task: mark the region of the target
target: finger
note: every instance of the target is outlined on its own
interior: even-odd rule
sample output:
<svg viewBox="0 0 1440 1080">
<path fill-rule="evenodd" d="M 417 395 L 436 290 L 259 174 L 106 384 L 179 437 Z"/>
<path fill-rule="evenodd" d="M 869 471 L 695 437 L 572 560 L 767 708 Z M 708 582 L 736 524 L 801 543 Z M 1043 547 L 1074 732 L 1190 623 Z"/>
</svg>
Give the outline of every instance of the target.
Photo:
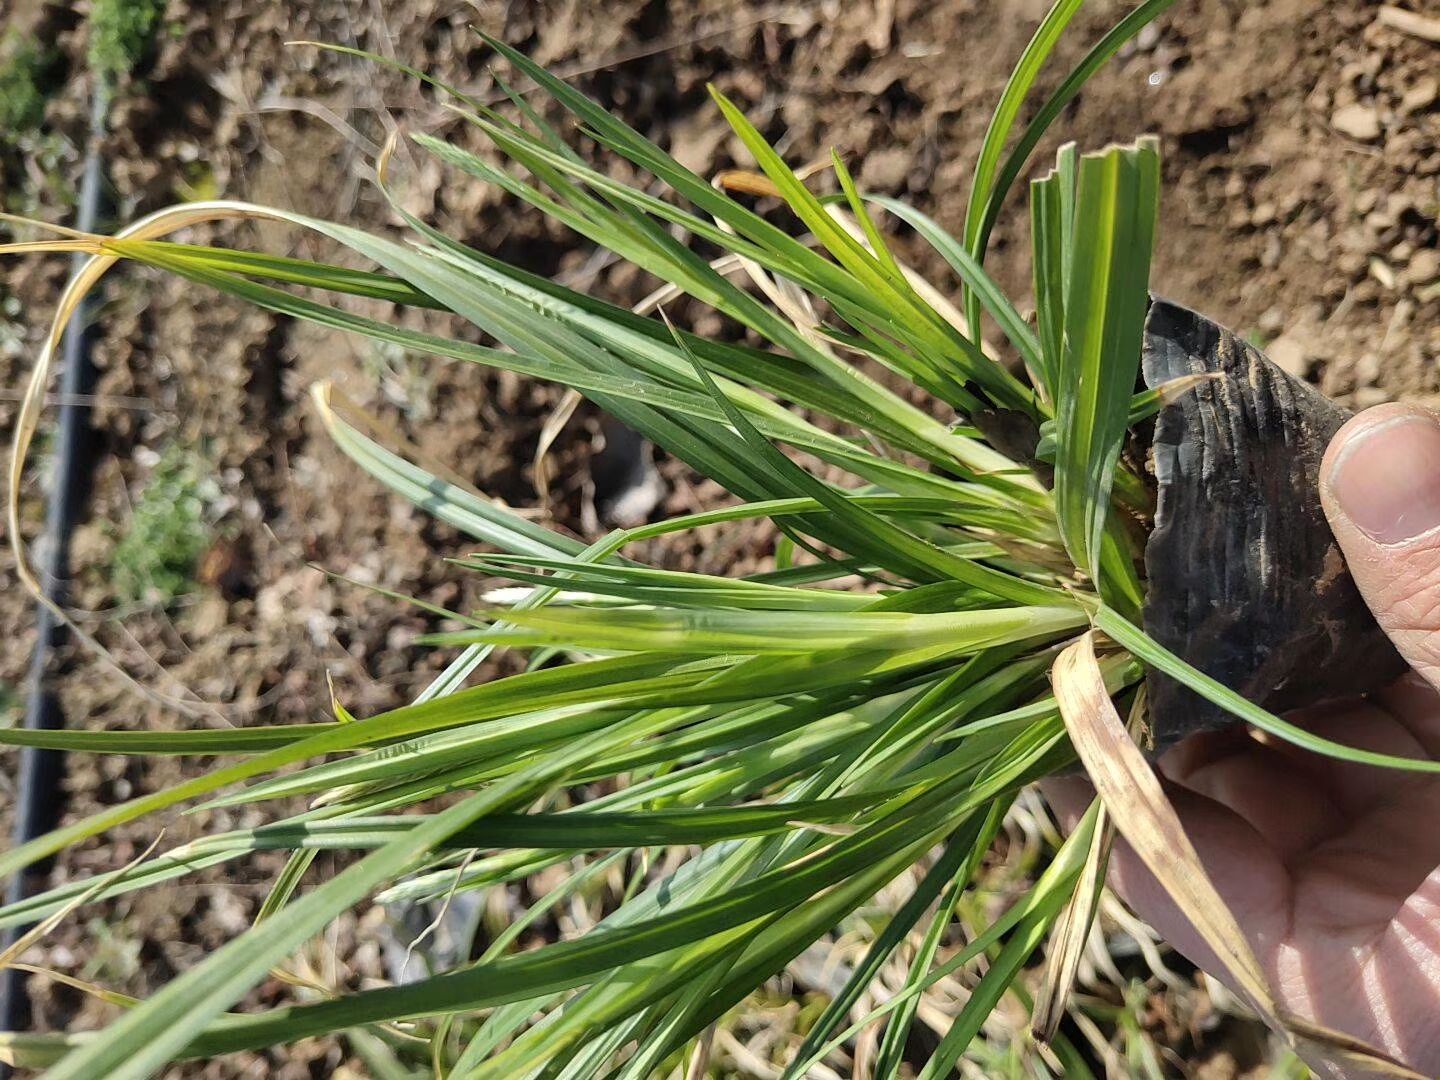
<svg viewBox="0 0 1440 1080">
<path fill-rule="evenodd" d="M 1165 792 L 1183 822 L 1185 833 L 1222 900 L 1235 916 L 1267 974 L 1273 978 L 1274 967 L 1288 921 L 1289 873 L 1272 847 L 1251 825 L 1231 809 L 1198 792 L 1167 782 Z M 1207 942 L 1176 904 L 1168 891 L 1122 838 L 1118 838 L 1110 862 L 1110 882 L 1118 895 L 1159 932 L 1169 944 L 1198 967 L 1224 978 L 1227 971 Z"/>
<path fill-rule="evenodd" d="M 1216 889 L 1242 925 L 1264 967 L 1271 973 L 1283 938 L 1288 908 L 1288 873 L 1273 848 L 1250 823 L 1232 809 L 1192 789 L 1164 779 L 1165 790 Z M 1110 859 L 1109 882 L 1118 895 L 1180 953 L 1203 970 L 1223 973 L 1224 967 L 1169 894 L 1122 837 L 1117 837 Z M 1094 789 L 1084 776 L 1050 778 L 1041 783 L 1047 801 L 1067 831 L 1078 821 L 1094 797 Z"/>
<path fill-rule="evenodd" d="M 1040 789 L 1061 828 L 1067 835 L 1072 832 L 1095 798 L 1094 788 L 1083 774 L 1070 775 L 1046 778 L 1040 781 Z"/>
<path fill-rule="evenodd" d="M 1415 673 L 1405 675 L 1375 697 L 1390 714 L 1407 729 L 1430 757 L 1440 760 L 1440 701 L 1433 686 Z"/>
<path fill-rule="evenodd" d="M 1248 751 L 1254 743 L 1244 725 L 1233 725 L 1221 731 L 1203 732 L 1187 737 L 1162 755 L 1157 763 L 1163 776 L 1178 783 L 1186 784 L 1189 777 L 1195 772 L 1213 767 L 1216 763 Z"/>
<path fill-rule="evenodd" d="M 1178 784 L 1227 808 L 1259 834 L 1284 861 L 1303 853 L 1339 827 L 1343 820 L 1341 808 L 1316 778 L 1307 761 L 1289 757 L 1282 751 L 1253 742 L 1245 749 L 1191 769 Z"/>
<path fill-rule="evenodd" d="M 1396 404 L 1377 407 L 1350 420 L 1331 441 L 1322 464 L 1320 489 L 1325 512 L 1361 593 L 1405 660 L 1434 685 L 1440 688 L 1440 416 L 1422 407 Z"/>
<path fill-rule="evenodd" d="M 1416 787 L 1434 782 L 1432 774 L 1396 771 L 1330 757 L 1262 732 L 1256 739 L 1270 750 L 1288 760 L 1293 768 L 1308 776 L 1314 796 L 1332 802 L 1340 818 L 1330 823 L 1335 828 Z M 1397 687 L 1390 687 L 1371 701 L 1352 701 L 1312 707 L 1289 715 L 1287 719 L 1314 735 L 1361 750 L 1403 758 L 1425 758 L 1435 756 L 1431 745 L 1416 735 L 1424 725 L 1404 719 L 1392 703 Z M 1431 710 L 1436 708 L 1435 691 L 1416 674 L 1404 677 L 1424 686 Z"/>
</svg>

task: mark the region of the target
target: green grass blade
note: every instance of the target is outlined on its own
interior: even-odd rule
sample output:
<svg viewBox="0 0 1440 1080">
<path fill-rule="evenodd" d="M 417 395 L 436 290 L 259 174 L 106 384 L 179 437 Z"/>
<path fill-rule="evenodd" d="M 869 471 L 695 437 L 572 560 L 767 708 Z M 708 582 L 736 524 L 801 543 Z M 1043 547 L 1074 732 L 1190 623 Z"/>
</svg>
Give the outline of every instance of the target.
<svg viewBox="0 0 1440 1080">
<path fill-rule="evenodd" d="M 812 496 L 831 509 L 842 522 L 853 553 L 871 556 L 882 565 L 895 565 L 898 557 L 905 573 L 921 581 L 951 578 L 1015 603 L 1048 605 L 1056 602 L 1058 590 L 1028 582 L 957 557 L 934 547 L 886 520 L 860 508 L 808 474 L 764 440 L 743 415 L 720 396 L 711 383 L 711 392 L 726 411 L 731 423 L 750 447 L 779 473 L 790 478 L 799 493 Z M 710 382 L 708 373 L 697 363 L 696 367 L 703 380 Z"/>
<path fill-rule="evenodd" d="M 791 1063 L 791 1072 L 802 1075 L 831 1052 L 855 1036 L 866 1026 L 917 1000 L 922 993 L 941 979 L 970 964 L 990 949 L 1015 926 L 1032 920 L 1055 919 L 1079 879 L 1095 825 L 1096 811 L 1093 806 L 1062 846 L 1035 884 L 995 921 L 954 955 L 928 973 L 923 980 L 913 983 L 859 1022 L 838 1033 L 804 1060 Z"/>
<path fill-rule="evenodd" d="M 831 1035 L 868 987 L 888 958 L 902 943 L 931 904 L 962 870 L 970 869 L 986 816 L 976 810 L 949 840 L 943 854 L 926 873 L 909 898 L 890 918 L 840 991 L 829 1003 L 796 1052 L 796 1058 L 804 1058 L 820 1046 Z M 788 1072 L 782 1080 L 789 1080 L 794 1074 Z"/>
<path fill-rule="evenodd" d="M 981 261 L 1006 196 L 1024 170 L 1031 154 L 1055 120 L 1089 80 L 1121 47 L 1142 29 L 1174 4 L 1176 0 L 1145 0 L 1139 4 L 1097 42 L 1046 100 L 1027 125 L 1025 131 L 1007 156 L 998 178 L 991 187 L 979 230 L 970 246 L 971 252 Z"/>
<path fill-rule="evenodd" d="M 859 191 L 851 174 L 838 150 L 831 149 L 832 167 L 841 186 L 843 194 L 865 238 L 867 246 L 892 287 L 915 303 L 922 304 L 926 303 L 920 297 L 891 252 L 883 236 L 871 218 L 865 204 L 866 200 Z"/>
<path fill-rule="evenodd" d="M 1070 22 L 1083 4 L 1084 0 L 1056 0 L 1036 31 L 1013 69 L 989 122 L 974 168 L 964 227 L 964 238 L 967 249 L 978 260 L 983 260 L 984 244 L 982 236 L 985 211 L 995 194 L 995 173 L 1021 108 L 1043 67 Z M 966 291 L 966 313 L 971 325 L 978 328 L 980 306 L 967 282 Z"/>
<path fill-rule="evenodd" d="M 106 1029 L 98 1038 L 70 1054 L 50 1072 L 51 1080 L 87 1080 L 100 1075 L 112 1080 L 140 1080 L 179 1054 L 192 1039 L 198 1026 L 219 1015 L 278 963 L 339 913 L 362 899 L 383 882 L 399 875 L 421 854 L 487 814 L 552 785 L 606 743 L 619 745 L 638 734 L 637 727 L 618 726 L 602 739 L 591 739 L 552 755 L 508 779 L 444 811 L 389 842 L 209 956 Z"/>
<path fill-rule="evenodd" d="M 1406 758 L 1350 747 L 1316 735 L 1269 712 L 1190 665 L 1157 643 L 1116 611 L 1102 605 L 1094 616 L 1095 625 L 1145 663 L 1164 672 L 1237 717 L 1277 737 L 1314 752 L 1346 761 L 1408 771 L 1440 773 L 1440 762 L 1424 759 Z"/>
<path fill-rule="evenodd" d="M 1139 368 L 1144 315 L 1148 304 L 1148 276 L 1158 214 L 1159 143 L 1146 138 L 1130 148 L 1117 147 L 1081 158 L 1077 177 L 1074 232 L 1070 242 L 1064 342 L 1057 387 L 1056 509 L 1065 543 L 1076 566 L 1095 577 L 1103 592 L 1108 584 L 1100 578 L 1102 541 L 1109 517 L 1113 476 L 1123 443 Z"/>
<path fill-rule="evenodd" d="M 668 694 L 682 686 L 693 686 L 705 680 L 706 666 L 695 667 L 651 655 L 640 658 L 621 658 L 526 673 L 466 690 L 449 697 L 325 728 L 320 733 L 256 755 L 243 762 L 201 775 L 175 786 L 124 802 L 0 854 L 0 874 L 14 872 L 85 838 L 146 815 L 310 758 L 527 710 L 546 703 L 557 705 L 594 700 L 618 700 L 631 693 L 638 699 L 647 695 Z M 176 732 L 177 740 L 191 733 Z"/>
<path fill-rule="evenodd" d="M 1073 203 L 1074 193 L 1073 170 L 1074 149 L 1072 143 L 1061 151 L 1056 170 L 1046 177 L 1031 183 L 1032 264 L 1039 333 L 1039 368 L 1046 392 L 1053 403 L 1058 387 L 1060 370 L 1063 362 L 1066 295 L 1073 214 L 1066 214 L 1065 202 Z M 1054 424 L 1050 421 L 1050 456 L 1041 460 L 1053 460 Z"/>
<path fill-rule="evenodd" d="M 506 627 L 432 635 L 427 639 L 438 644 L 465 644 L 487 640 L 526 647 L 556 645 L 607 651 L 644 651 L 657 648 L 676 654 L 804 654 L 833 650 L 864 652 L 947 647 L 958 653 L 1058 634 L 1082 625 L 1085 617 L 1078 607 L 1008 607 L 1000 609 L 946 614 L 914 614 L 899 612 L 850 612 L 843 619 L 826 612 L 701 609 L 585 609 L 514 611 L 504 614 Z"/>
<path fill-rule="evenodd" d="M 1023 966 L 1044 942 L 1060 913 L 1060 909 L 1047 906 L 1026 917 L 1016 929 L 989 967 L 919 1075 L 919 1080 L 943 1080 L 948 1077 L 1000 1000 L 1018 978 Z"/>
<path fill-rule="evenodd" d="M 888 280 L 884 266 L 830 217 L 819 200 L 803 184 L 736 106 L 712 88 L 712 94 L 723 114 L 769 178 L 777 185 L 789 205 L 843 266 L 874 294 L 875 320 L 898 329 L 912 318 L 919 341 L 955 365 L 955 373 L 961 381 L 971 380 L 984 388 L 998 405 L 1029 412 L 1034 408 L 1033 394 L 1007 371 L 986 357 L 975 342 L 964 337 L 924 303 L 913 301 Z"/>
<path fill-rule="evenodd" d="M 84 729 L 52 729 L 0 728 L 0 745 L 30 746 L 72 751 L 144 755 L 260 753 L 290 745 L 302 739 L 336 729 L 340 724 L 323 722 L 310 724 L 271 725 L 249 728 L 203 729 L 176 731 L 100 731 Z"/>
<path fill-rule="evenodd" d="M 882 207 L 914 228 L 948 263 L 964 285 L 999 325 L 1026 365 L 1036 385 L 1048 388 L 1052 385 L 1046 377 L 1042 351 L 1036 335 L 1009 300 L 973 257 L 956 239 L 945 232 L 933 218 L 894 198 L 874 195 L 865 197 L 868 201 Z"/>
<path fill-rule="evenodd" d="M 220 1053 L 249 1046 L 269 1045 L 367 1022 L 498 1005 L 584 984 L 614 967 L 719 933 L 757 925 L 777 910 L 789 910 L 817 890 L 831 886 L 914 841 L 916 817 L 957 798 L 956 785 L 940 785 L 910 802 L 906 812 L 833 843 L 801 864 L 770 871 L 715 898 L 645 921 L 399 987 L 364 991 L 335 1000 L 224 1021 L 209 1035 L 194 1039 L 191 1053 Z M 274 918 L 182 977 L 125 1019 L 165 1017 L 174 1006 L 173 987 L 192 994 L 198 977 L 212 966 L 240 971 L 233 949 L 249 942 L 253 951 L 242 968 L 247 980 L 269 968 L 272 948 L 290 948 L 319 928 L 318 913 L 333 914 L 335 894 L 352 895 L 359 881 L 370 882 L 394 845 L 388 845 L 289 907 L 283 920 Z M 166 1060 L 199 1033 L 190 1024 L 169 1036 L 159 1051 L 136 1046 L 134 1032 L 141 1024 L 110 1028 L 101 1041 L 116 1058 L 91 1049 L 78 1063 L 128 1061 L 139 1055 L 152 1062 Z M 487 792 L 453 808 L 411 833 L 417 845 L 430 844 L 484 814 L 471 805 L 477 798 L 492 806 L 498 796 Z M 536 778 L 531 770 L 500 787 L 534 786 Z M 232 993 L 240 979 L 229 976 L 223 993 Z M 74 1071 L 57 1075 L 69 1079 L 98 1074 Z M 589 751 L 583 748 L 564 755 L 566 762 Z M 547 772 L 559 767 L 559 759 L 545 762 Z M 392 877 L 397 868 L 382 866 Z M 283 925 L 286 932 L 266 932 Z"/>
<path fill-rule="evenodd" d="M 954 907 L 962 891 L 979 869 L 979 859 L 989 850 L 1013 800 L 1001 799 L 989 809 L 973 851 L 971 864 L 963 867 L 950 884 L 941 898 L 937 911 L 913 958 L 905 985 L 901 992 L 922 983 L 931 968 L 943 934 L 953 918 Z M 902 1002 L 886 1024 L 875 1059 L 874 1076 L 879 1080 L 892 1080 L 899 1075 L 910 1031 L 920 1003 L 919 996 L 912 996 Z"/>
</svg>

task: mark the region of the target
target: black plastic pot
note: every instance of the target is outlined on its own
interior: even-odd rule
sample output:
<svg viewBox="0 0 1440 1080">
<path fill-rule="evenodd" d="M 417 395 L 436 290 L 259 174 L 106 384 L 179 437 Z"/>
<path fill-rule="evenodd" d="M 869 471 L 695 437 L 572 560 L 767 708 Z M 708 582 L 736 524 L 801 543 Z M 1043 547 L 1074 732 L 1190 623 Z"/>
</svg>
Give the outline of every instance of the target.
<svg viewBox="0 0 1440 1080">
<path fill-rule="evenodd" d="M 1193 311 L 1157 299 L 1148 314 L 1142 364 L 1145 383 L 1152 388 L 1185 375 L 1217 373 L 1163 409 L 1156 420 L 1151 450 L 1157 488 L 1156 520 L 1145 550 L 1148 590 L 1143 625 L 1152 638 L 1213 678 L 1271 710 L 1280 711 L 1376 690 L 1395 678 L 1405 667 L 1361 599 L 1323 514 L 1318 487 L 1320 461 L 1331 438 L 1352 414 L 1271 363 L 1256 347 Z M 1152 733 L 1157 753 L 1193 733 L 1229 726 L 1235 717 L 1160 672 L 1148 677 Z"/>
</svg>

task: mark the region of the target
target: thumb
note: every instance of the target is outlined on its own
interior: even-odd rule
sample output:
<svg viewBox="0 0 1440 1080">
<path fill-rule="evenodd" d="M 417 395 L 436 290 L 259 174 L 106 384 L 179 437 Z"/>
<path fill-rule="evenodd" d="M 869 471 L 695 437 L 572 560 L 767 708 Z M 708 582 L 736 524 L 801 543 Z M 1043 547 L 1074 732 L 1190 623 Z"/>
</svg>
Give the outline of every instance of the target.
<svg viewBox="0 0 1440 1080">
<path fill-rule="evenodd" d="M 1323 507 L 1362 596 L 1405 660 L 1430 682 L 1440 688 L 1440 416 L 1420 406 L 1394 404 L 1377 407 L 1351 419 L 1332 439 L 1322 464 L 1320 485 Z"/>
</svg>

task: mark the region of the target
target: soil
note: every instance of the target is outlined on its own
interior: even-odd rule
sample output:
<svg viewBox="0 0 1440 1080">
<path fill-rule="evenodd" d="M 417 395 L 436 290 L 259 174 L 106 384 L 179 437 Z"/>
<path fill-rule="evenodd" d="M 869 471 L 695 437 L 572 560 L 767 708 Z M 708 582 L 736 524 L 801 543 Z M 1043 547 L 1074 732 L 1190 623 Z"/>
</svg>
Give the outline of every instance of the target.
<svg viewBox="0 0 1440 1080">
<path fill-rule="evenodd" d="M 593 463 L 607 434 L 593 410 L 577 409 L 552 450 L 548 495 L 537 492 L 532 462 L 542 427 L 564 396 L 555 388 L 450 362 L 395 356 L 203 293 L 186 284 L 129 270 L 110 284 L 95 357 L 102 368 L 94 419 L 103 446 L 87 524 L 74 539 L 73 605 L 129 671 L 155 687 L 200 703 L 198 721 L 143 701 L 87 653 L 69 654 L 52 678 L 71 726 L 127 728 L 266 723 L 322 718 L 330 681 L 351 711 L 365 714 L 405 702 L 446 660 L 412 643 L 428 622 L 415 610 L 315 571 L 314 566 L 449 606 L 476 600 L 479 585 L 442 560 L 468 542 L 385 493 L 331 447 L 306 402 L 309 385 L 328 378 L 487 491 L 559 527 L 592 536 L 608 522 Z M 750 163 L 707 99 L 707 80 L 737 100 L 794 163 L 839 147 L 868 189 L 902 195 L 959 233 L 975 151 L 1005 78 L 1048 5 L 1041 0 L 815 0 L 764 4 L 725 0 L 569 0 L 547 4 L 449 0 L 267 2 L 170 0 L 156 46 L 119 97 L 104 152 L 121 220 L 210 191 L 381 229 L 396 221 L 367 178 L 377 149 L 395 126 L 468 142 L 473 133 L 403 77 L 350 57 L 282 44 L 302 38 L 356 45 L 420 66 L 485 97 L 498 90 L 473 24 L 523 47 L 704 174 Z M 1152 130 L 1164 140 L 1164 215 L 1153 287 L 1266 345 L 1275 360 L 1353 407 L 1399 398 L 1440 401 L 1440 97 L 1436 46 L 1377 23 L 1379 5 L 1361 0 L 1182 0 L 1088 86 L 1035 158 L 1037 173 L 1062 137 L 1092 147 Z M 92 909 L 55 935 L 43 961 L 131 993 L 147 993 L 246 925 L 276 864 L 260 859 L 225 874 Z M 221 482 L 213 564 L 227 568 L 170 608 L 117 609 L 108 574 L 114 543 L 158 450 L 174 442 L 195 448 Z M 397 160 L 408 206 L 469 243 L 617 301 L 635 302 L 655 284 L 483 186 L 405 149 Z M 81 146 L 87 89 L 82 19 L 65 5 L 20 0 L 0 7 L 6 25 L 38 33 L 59 51 L 62 71 L 45 120 L 62 145 Z M 210 763 L 75 756 L 69 760 L 65 821 L 207 768 Z M 0 290 L 20 303 L 0 358 L 6 386 L 19 388 L 67 268 L 58 258 L 0 265 Z M 345 1044 L 322 1039 L 267 1059 L 241 1058 L 172 1070 L 172 1076 L 366 1076 Z M 0 552 L 0 683 L 21 688 L 33 637 L 33 612 Z M 650 555 L 667 565 L 740 573 L 766 558 L 763 532 L 658 546 Z M 315 963 L 341 959 L 350 985 L 383 975 L 371 911 L 340 922 Z M 62 152 L 53 181 L 10 159 L 4 181 L 42 216 L 64 221 L 78 154 Z M 1019 197 L 995 234 L 990 265 L 1016 298 L 1029 295 L 1026 215 Z M 135 856 L 155 835 L 147 821 L 63 856 L 57 880 L 111 868 Z M 1170 1042 L 1163 1016 L 1152 1026 L 1198 1076 L 1237 1076 L 1249 1051 L 1182 1031 Z M 98 1023 L 105 1010 L 63 986 L 32 982 L 37 1026 L 52 1028 Z M 249 227 L 191 237 L 322 258 L 336 253 L 281 229 Z M 714 502 L 718 489 L 662 459 L 659 516 Z M 1053 66 L 1061 70 L 1131 5 L 1101 0 L 1088 4 Z M 256 822 L 260 811 L 171 820 L 169 838 Z M 953 287 L 939 259 L 907 235 L 897 249 L 934 282 Z M 26 493 L 27 521 L 38 532 L 42 500 L 38 477 Z M 272 982 L 250 1004 L 280 1000 L 285 988 Z M 719 333 L 719 320 L 699 314 L 696 328 Z"/>
</svg>

